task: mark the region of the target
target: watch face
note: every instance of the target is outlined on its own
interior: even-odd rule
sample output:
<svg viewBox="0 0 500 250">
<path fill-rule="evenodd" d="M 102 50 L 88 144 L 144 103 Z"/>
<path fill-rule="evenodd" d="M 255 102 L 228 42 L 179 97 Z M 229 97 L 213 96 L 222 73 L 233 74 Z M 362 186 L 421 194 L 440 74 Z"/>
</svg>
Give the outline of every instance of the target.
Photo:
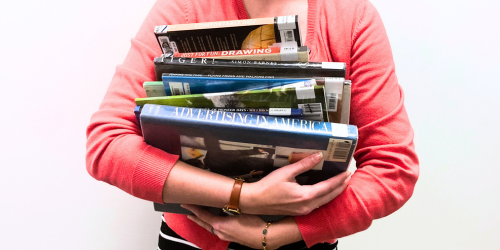
<svg viewBox="0 0 500 250">
<path fill-rule="evenodd" d="M 223 212 L 224 212 L 229 215 L 233 216 L 234 215 L 241 215 L 240 211 L 238 210 L 240 209 L 233 209 L 225 207 L 223 208 Z"/>
</svg>

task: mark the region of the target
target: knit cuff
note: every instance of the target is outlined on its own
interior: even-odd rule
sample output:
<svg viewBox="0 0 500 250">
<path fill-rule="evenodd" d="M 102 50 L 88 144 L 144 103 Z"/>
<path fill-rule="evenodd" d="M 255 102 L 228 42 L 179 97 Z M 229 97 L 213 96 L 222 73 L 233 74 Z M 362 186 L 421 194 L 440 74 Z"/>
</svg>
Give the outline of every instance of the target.
<svg viewBox="0 0 500 250">
<path fill-rule="evenodd" d="M 322 207 L 315 210 L 309 214 L 304 216 L 298 216 L 294 217 L 303 238 L 308 248 L 309 248 L 316 244 L 325 242 L 334 243 L 337 239 L 329 239 L 332 230 L 326 216 L 328 216 Z"/>
<path fill-rule="evenodd" d="M 144 151 L 136 165 L 132 178 L 132 195 L 147 200 L 159 203 L 163 203 L 162 194 L 164 184 L 172 168 L 180 156 L 170 154 L 149 145 Z"/>
</svg>

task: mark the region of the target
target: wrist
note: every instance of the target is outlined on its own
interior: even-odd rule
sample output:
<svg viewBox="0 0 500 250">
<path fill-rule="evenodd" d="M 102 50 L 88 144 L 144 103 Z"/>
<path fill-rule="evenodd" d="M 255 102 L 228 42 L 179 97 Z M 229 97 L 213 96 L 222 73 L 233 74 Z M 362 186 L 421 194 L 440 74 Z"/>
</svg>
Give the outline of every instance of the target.
<svg viewBox="0 0 500 250">
<path fill-rule="evenodd" d="M 258 206 L 258 192 L 255 188 L 255 183 L 245 183 L 242 187 L 240 197 L 240 208 L 243 213 L 248 214 L 258 214 L 258 209 L 256 209 Z"/>
<path fill-rule="evenodd" d="M 267 245 L 266 249 L 271 250 L 276 249 L 282 246 L 300 241 L 302 240 L 302 236 L 295 221 L 292 217 L 287 217 L 279 221 L 272 223 L 269 227 L 266 238 Z"/>
<path fill-rule="evenodd" d="M 236 179 L 233 185 L 233 186 L 228 204 L 223 207 L 223 211 L 228 214 L 231 215 L 241 215 L 240 202 L 241 192 L 244 181 L 243 179 Z"/>
</svg>

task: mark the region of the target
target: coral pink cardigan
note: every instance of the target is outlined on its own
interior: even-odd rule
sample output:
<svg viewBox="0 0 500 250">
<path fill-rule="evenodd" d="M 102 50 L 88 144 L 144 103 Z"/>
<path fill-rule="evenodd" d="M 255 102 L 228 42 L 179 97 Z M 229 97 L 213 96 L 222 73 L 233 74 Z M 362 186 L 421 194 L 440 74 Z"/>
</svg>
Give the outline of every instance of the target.
<svg viewBox="0 0 500 250">
<path fill-rule="evenodd" d="M 351 123 L 359 127 L 359 141 L 355 155 L 358 169 L 353 176 L 347 189 L 334 200 L 309 214 L 294 218 L 308 247 L 320 242 L 332 242 L 336 239 L 367 229 L 374 219 L 386 216 L 400 208 L 411 196 L 419 173 L 418 161 L 413 142 L 414 135 L 404 107 L 403 93 L 397 79 L 390 46 L 381 18 L 371 3 L 365 0 L 309 0 L 307 27 L 307 39 L 305 43 L 311 50 L 310 61 L 338 61 L 347 63 L 347 78 L 352 80 Z M 92 117 L 87 130 L 87 170 L 95 178 L 115 186 L 139 198 L 162 203 L 162 188 L 178 156 L 169 154 L 146 144 L 143 139 L 133 112 L 135 98 L 146 96 L 142 86 L 142 82 L 154 80 L 153 58 L 160 55 L 161 51 L 153 33 L 155 25 L 242 19 L 249 18 L 241 0 L 215 0 L 211 1 L 191 0 L 158 0 L 142 25 L 123 64 L 118 67 L 99 109 Z M 228 244 L 195 224 L 183 215 L 165 214 L 166 223 L 181 236 L 203 249 L 226 249 Z"/>
</svg>

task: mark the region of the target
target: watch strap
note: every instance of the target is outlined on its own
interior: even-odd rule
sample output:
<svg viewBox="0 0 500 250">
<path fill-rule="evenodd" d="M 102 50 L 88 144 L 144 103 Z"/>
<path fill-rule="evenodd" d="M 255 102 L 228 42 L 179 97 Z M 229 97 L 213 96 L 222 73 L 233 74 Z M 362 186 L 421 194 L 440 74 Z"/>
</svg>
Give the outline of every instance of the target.
<svg viewBox="0 0 500 250">
<path fill-rule="evenodd" d="M 241 192 L 242 187 L 244 180 L 240 179 L 236 179 L 234 183 L 230 197 L 229 204 L 224 207 L 224 211 L 226 212 L 230 211 L 234 213 L 239 214 L 239 200 Z"/>
</svg>

